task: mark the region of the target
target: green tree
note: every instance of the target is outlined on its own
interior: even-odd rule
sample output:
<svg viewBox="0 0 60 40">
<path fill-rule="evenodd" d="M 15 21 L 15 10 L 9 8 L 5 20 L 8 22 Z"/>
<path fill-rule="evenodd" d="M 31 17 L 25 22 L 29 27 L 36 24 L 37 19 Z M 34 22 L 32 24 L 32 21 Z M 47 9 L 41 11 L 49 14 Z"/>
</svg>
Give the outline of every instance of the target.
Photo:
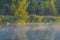
<svg viewBox="0 0 60 40">
<path fill-rule="evenodd" d="M 21 18 L 17 19 L 17 22 L 24 23 L 25 23 L 26 20 L 28 16 L 28 12 L 26 10 L 28 6 L 29 2 L 26 1 L 28 0 L 16 0 L 16 4 L 15 5 L 13 0 L 13 3 L 12 8 L 14 8 L 14 16 L 19 16 Z"/>
<path fill-rule="evenodd" d="M 28 13 L 26 10 L 28 6 L 29 2 L 26 1 L 28 0 L 10 0 L 12 1 L 9 7 L 11 8 L 14 14 L 14 16 L 17 16 L 15 17 L 19 16 L 19 17 L 16 21 L 16 22 L 25 23 L 26 19 L 27 19 Z M 7 4 L 7 6 L 8 6 L 8 5 Z"/>
<path fill-rule="evenodd" d="M 48 8 L 50 10 L 48 11 L 47 9 L 48 13 L 49 14 L 55 16 L 57 16 L 57 12 L 58 14 L 57 9 L 55 4 L 55 0 L 47 0 L 49 1 L 45 1 L 45 8 Z"/>
<path fill-rule="evenodd" d="M 28 4 L 27 0 L 15 0 L 17 1 L 15 5 L 14 3 L 12 6 L 13 9 L 14 7 L 14 16 L 27 16 L 28 14 L 26 10 L 28 6 L 29 2 Z"/>
<path fill-rule="evenodd" d="M 40 17 L 35 15 L 31 15 L 31 17 L 30 15 L 27 21 L 30 23 L 40 23 L 41 21 L 40 22 Z"/>
</svg>

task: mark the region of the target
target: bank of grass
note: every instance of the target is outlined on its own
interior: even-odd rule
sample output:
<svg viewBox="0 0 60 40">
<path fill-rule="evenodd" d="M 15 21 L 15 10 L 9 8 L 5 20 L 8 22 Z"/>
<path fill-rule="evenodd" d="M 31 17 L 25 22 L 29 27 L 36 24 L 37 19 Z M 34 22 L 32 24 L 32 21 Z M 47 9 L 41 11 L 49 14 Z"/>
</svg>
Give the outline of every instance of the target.
<svg viewBox="0 0 60 40">
<path fill-rule="evenodd" d="M 57 17 L 56 19 L 57 23 L 60 23 L 60 17 Z"/>
<path fill-rule="evenodd" d="M 26 23 L 30 23 L 28 22 L 37 23 L 42 23 L 42 20 L 47 20 L 43 18 L 53 18 L 54 19 L 55 18 L 56 21 L 53 22 L 60 23 L 60 16 L 55 17 L 56 16 L 39 16 L 33 15 L 31 16 L 21 18 L 23 17 L 17 17 L 11 16 L 13 17 L 7 16 L 2 17 L 4 16 L 0 16 L 0 22 L 4 22 L 2 21 L 6 22 L 4 21 L 8 22 L 8 21 L 10 22 L 14 22 L 23 23 L 21 22 Z M 19 21 L 18 22 L 18 20 L 19 20 Z"/>
<path fill-rule="evenodd" d="M 54 17 L 56 16 L 40 16 L 41 21 L 42 21 L 44 17 L 51 18 L 49 17 L 54 18 L 55 18 L 56 22 L 55 20 L 56 23 L 60 23 L 60 16 Z"/>
<path fill-rule="evenodd" d="M 45 18 L 53 18 L 54 19 L 55 18 L 56 21 L 53 22 L 58 23 L 60 23 L 60 16 L 55 17 L 56 16 L 38 16 L 40 20 L 40 23 L 42 23 L 42 20 L 46 20 L 43 18 L 47 17 Z"/>
</svg>

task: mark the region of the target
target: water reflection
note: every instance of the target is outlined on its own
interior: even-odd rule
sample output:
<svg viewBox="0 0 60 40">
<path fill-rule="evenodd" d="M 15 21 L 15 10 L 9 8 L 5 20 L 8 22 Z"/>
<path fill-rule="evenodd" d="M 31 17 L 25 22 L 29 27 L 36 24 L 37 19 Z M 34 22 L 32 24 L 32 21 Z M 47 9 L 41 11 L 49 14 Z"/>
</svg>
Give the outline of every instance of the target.
<svg viewBox="0 0 60 40">
<path fill-rule="evenodd" d="M 60 25 L 56 23 L 51 24 L 47 23 L 47 24 L 42 23 L 38 24 L 23 24 L 17 23 L 19 24 L 13 24 L 10 23 L 6 24 L 5 25 L 3 24 L 1 25 L 0 32 L 0 40 L 60 40 Z M 4 25 L 4 27 L 1 26 Z"/>
</svg>

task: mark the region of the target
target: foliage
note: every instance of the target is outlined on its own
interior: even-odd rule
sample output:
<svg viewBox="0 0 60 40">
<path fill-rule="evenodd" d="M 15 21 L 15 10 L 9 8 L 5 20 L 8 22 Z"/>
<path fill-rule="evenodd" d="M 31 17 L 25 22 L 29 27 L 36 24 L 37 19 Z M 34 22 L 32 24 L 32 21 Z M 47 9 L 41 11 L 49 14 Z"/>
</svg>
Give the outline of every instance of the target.
<svg viewBox="0 0 60 40">
<path fill-rule="evenodd" d="M 42 22 L 47 23 L 52 23 L 57 22 L 55 17 L 44 17 L 42 20 Z"/>
<path fill-rule="evenodd" d="M 33 16 L 29 16 L 28 21 L 28 22 L 35 23 L 40 23 L 40 17 L 34 16 L 36 15 L 31 15 Z"/>
<path fill-rule="evenodd" d="M 15 16 L 27 16 L 27 14 L 28 14 L 26 10 L 28 6 L 29 2 L 25 2 L 28 0 L 20 0 L 22 1 L 18 0 L 17 0 L 17 4 L 15 5 L 16 7 L 14 15 Z M 18 6 L 16 6 L 16 5 L 17 5 Z"/>
<path fill-rule="evenodd" d="M 47 15 L 45 16 L 50 15 L 56 16 L 58 12 L 57 13 L 56 3 L 55 5 L 55 0 L 31 0 L 27 10 L 29 13 L 30 14 L 43 15 Z"/>
<path fill-rule="evenodd" d="M 56 9 L 57 5 L 54 3 L 57 1 L 53 0 L 27 0 L 29 1 L 25 0 L 0 0 L 0 15 L 3 15 L 1 14 L 6 15 L 13 15 L 14 17 L 14 18 L 12 17 L 11 17 L 7 18 L 9 17 L 3 18 L 5 17 L 1 18 L 0 17 L 0 21 L 6 22 L 4 21 L 13 22 L 18 22 L 22 23 L 29 22 L 37 22 L 35 23 L 39 22 L 37 23 L 41 22 L 41 20 L 43 17 L 41 19 L 40 15 L 46 16 L 45 15 L 47 16 L 48 15 L 52 16 L 50 15 L 57 16 L 58 12 L 57 11 L 57 7 Z M 60 19 L 57 18 L 57 21 L 59 21 Z M 36 17 L 36 15 L 39 15 L 39 17 Z M 18 18 L 15 18 L 16 17 L 18 16 Z M 31 13 L 31 17 L 30 15 Z M 29 16 L 28 17 L 28 15 L 29 15 Z M 33 16 L 32 17 L 32 15 L 33 15 Z M 44 18 L 44 20 L 45 20 L 45 19 Z M 47 19 L 46 18 L 46 20 L 47 20 Z"/>
<path fill-rule="evenodd" d="M 19 22 L 23 23 L 24 21 L 24 24 L 28 15 L 28 12 L 26 10 L 28 6 L 29 2 L 26 1 L 28 0 L 11 0 L 11 4 L 6 4 L 6 6 L 8 6 L 11 10 L 12 8 L 12 14 L 13 12 L 14 16 L 18 17 L 17 16 L 21 17 L 15 21 L 17 22 Z M 11 20 L 15 20 L 13 19 L 11 18 Z"/>
<path fill-rule="evenodd" d="M 17 1 L 16 4 L 11 5 L 13 6 L 11 7 L 14 8 L 14 16 L 19 16 L 20 18 L 16 20 L 16 22 L 25 23 L 26 19 L 27 19 L 28 13 L 26 10 L 28 6 L 29 2 L 26 1 L 28 0 L 15 0 Z M 14 3 L 14 0 L 13 2 Z"/>
<path fill-rule="evenodd" d="M 26 22 L 28 18 L 28 16 L 24 16 L 26 17 L 20 17 L 15 21 L 18 23 L 26 23 Z"/>
</svg>

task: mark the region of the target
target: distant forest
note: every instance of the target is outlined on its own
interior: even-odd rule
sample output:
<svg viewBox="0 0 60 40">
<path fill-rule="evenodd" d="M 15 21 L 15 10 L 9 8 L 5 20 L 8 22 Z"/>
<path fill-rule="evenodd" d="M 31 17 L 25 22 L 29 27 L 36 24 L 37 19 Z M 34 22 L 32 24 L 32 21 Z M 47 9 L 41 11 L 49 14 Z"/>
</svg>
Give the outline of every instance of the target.
<svg viewBox="0 0 60 40">
<path fill-rule="evenodd" d="M 46 16 L 50 16 L 48 15 L 52 16 L 56 16 L 55 15 L 57 16 L 58 15 L 59 17 L 60 13 L 60 0 L 0 0 L 0 15 L 5 15 L 16 16 L 20 16 L 33 15 Z"/>
</svg>

